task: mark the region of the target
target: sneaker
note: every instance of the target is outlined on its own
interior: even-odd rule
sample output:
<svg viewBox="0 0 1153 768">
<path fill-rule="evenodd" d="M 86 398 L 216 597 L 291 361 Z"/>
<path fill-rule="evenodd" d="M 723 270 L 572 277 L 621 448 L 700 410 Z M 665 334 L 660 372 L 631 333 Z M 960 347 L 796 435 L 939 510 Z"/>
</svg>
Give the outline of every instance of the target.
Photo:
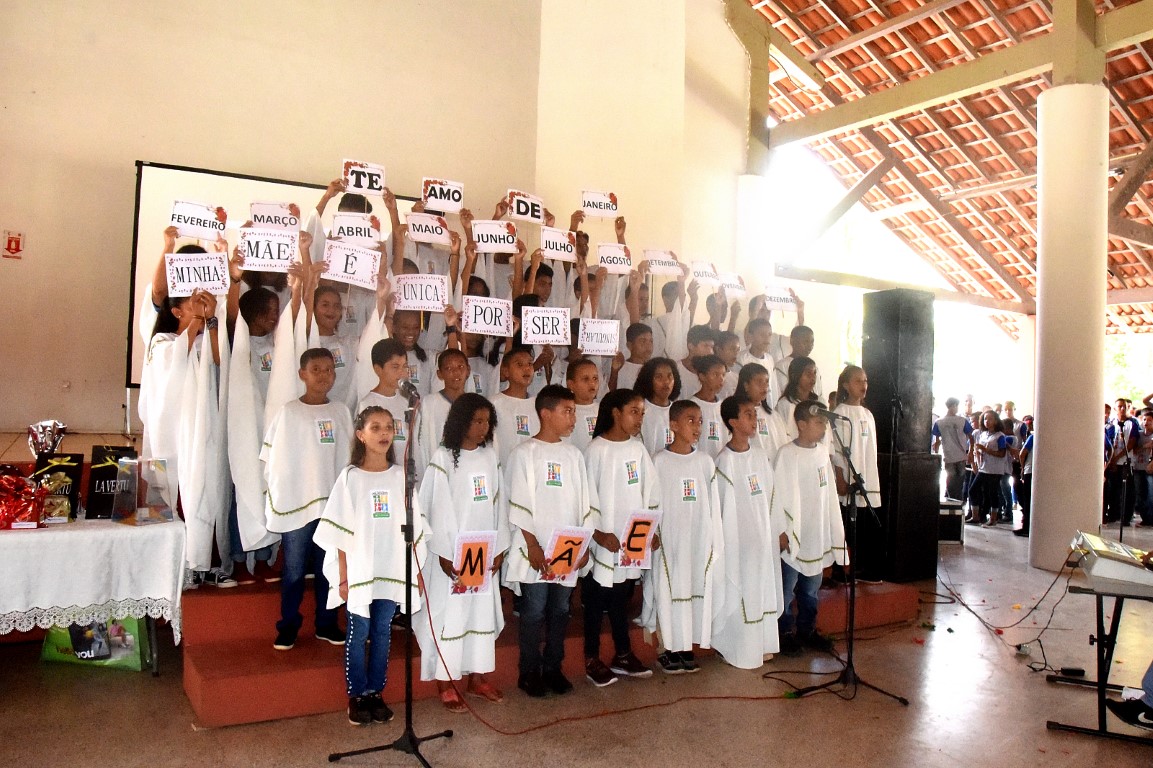
<svg viewBox="0 0 1153 768">
<path fill-rule="evenodd" d="M 1111 712 L 1127 724 L 1146 730 L 1153 730 L 1153 708 L 1139 699 L 1121 701 L 1107 700 L 1106 705 Z"/>
<path fill-rule="evenodd" d="M 225 574 L 216 567 L 208 571 L 197 572 L 194 577 L 198 583 L 219 588 L 232 588 L 238 586 L 237 580 Z"/>
<path fill-rule="evenodd" d="M 834 653 L 834 643 L 826 637 L 814 630 L 814 631 L 800 638 L 800 643 L 804 646 L 817 651 L 827 653 Z"/>
<path fill-rule="evenodd" d="M 700 668 L 692 651 L 685 651 L 678 654 L 682 665 L 686 673 L 694 673 L 700 671 Z"/>
<path fill-rule="evenodd" d="M 380 693 L 371 694 L 367 697 L 368 709 L 372 721 L 380 723 L 388 722 L 393 719 L 394 714 L 390 707 L 384 702 Z"/>
<path fill-rule="evenodd" d="M 618 681 L 618 677 L 598 658 L 586 659 L 586 679 L 597 687 L 605 687 Z"/>
<path fill-rule="evenodd" d="M 297 636 L 297 631 L 289 629 L 280 629 L 273 644 L 274 649 L 284 651 L 290 650 L 294 647 Z"/>
<path fill-rule="evenodd" d="M 249 572 L 244 561 L 234 562 L 232 578 L 236 581 L 237 585 L 244 586 L 255 584 L 257 579 L 254 575 Z"/>
<path fill-rule="evenodd" d="M 543 682 L 552 692 L 558 695 L 563 695 L 573 691 L 573 685 L 559 669 L 546 672 L 543 675 Z"/>
<path fill-rule="evenodd" d="M 610 665 L 611 671 L 617 675 L 630 677 L 641 678 L 650 677 L 652 674 L 652 670 L 646 666 L 631 652 L 614 657 Z"/>
<path fill-rule="evenodd" d="M 316 638 L 337 646 L 344 646 L 346 637 L 345 632 L 335 625 L 334 626 L 317 629 L 315 634 Z"/>
<path fill-rule="evenodd" d="M 281 581 L 281 572 L 273 567 L 271 563 L 263 561 L 257 560 L 252 573 L 255 578 L 266 583 L 275 583 Z"/>
<path fill-rule="evenodd" d="M 802 652 L 802 647 L 795 633 L 788 633 L 780 636 L 780 653 L 786 656 L 799 656 Z"/>
<path fill-rule="evenodd" d="M 672 675 L 683 674 L 686 672 L 682 661 L 678 653 L 667 651 L 657 656 L 657 662 L 664 673 Z"/>
<path fill-rule="evenodd" d="M 544 698 L 548 693 L 540 672 L 532 672 L 521 675 L 518 681 L 518 687 L 529 696 L 535 698 Z"/>
<path fill-rule="evenodd" d="M 369 706 L 369 696 L 358 696 L 349 698 L 348 703 L 348 720 L 350 724 L 358 726 L 367 724 L 372 721 L 372 717 Z"/>
</svg>

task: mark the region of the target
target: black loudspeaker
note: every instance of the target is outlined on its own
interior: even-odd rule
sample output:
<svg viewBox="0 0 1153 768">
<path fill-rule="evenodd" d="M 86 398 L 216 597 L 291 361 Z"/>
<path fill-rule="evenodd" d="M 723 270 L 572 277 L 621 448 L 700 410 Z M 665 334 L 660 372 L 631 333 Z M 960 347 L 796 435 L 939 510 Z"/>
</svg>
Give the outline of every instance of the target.
<svg viewBox="0 0 1153 768">
<path fill-rule="evenodd" d="M 932 380 L 934 351 L 933 296 L 927 292 L 904 289 L 895 289 L 865 294 L 864 299 L 862 364 L 868 377 L 869 385 L 865 403 L 876 419 L 878 451 L 901 453 L 927 453 L 931 450 L 932 408 Z"/>
<path fill-rule="evenodd" d="M 937 571 L 939 510 L 941 465 L 939 456 L 929 453 L 914 454 L 879 454 L 878 461 L 883 509 L 880 517 L 884 530 L 880 569 L 881 577 L 888 581 L 903 582 L 935 578 Z M 861 552 L 861 562 L 866 562 L 879 553 Z"/>
</svg>

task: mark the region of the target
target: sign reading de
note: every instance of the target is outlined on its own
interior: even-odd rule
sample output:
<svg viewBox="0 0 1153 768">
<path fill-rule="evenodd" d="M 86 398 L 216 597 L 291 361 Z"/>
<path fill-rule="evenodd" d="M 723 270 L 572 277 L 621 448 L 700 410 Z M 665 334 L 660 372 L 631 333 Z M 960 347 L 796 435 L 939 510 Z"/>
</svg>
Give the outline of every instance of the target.
<svg viewBox="0 0 1153 768">
<path fill-rule="evenodd" d="M 547 344 L 561 346 L 568 346 L 571 340 L 570 319 L 570 308 L 536 307 L 522 307 L 521 330 L 524 344 Z"/>
<path fill-rule="evenodd" d="M 377 287 L 377 281 L 380 263 L 380 254 L 377 250 L 363 248 L 343 242 L 327 240 L 323 257 L 326 267 L 321 276 L 329 279 L 375 291 Z"/>
<path fill-rule="evenodd" d="M 517 252 L 517 226 L 511 222 L 498 220 L 477 220 L 472 223 L 474 240 L 477 245 L 477 251 L 484 253 L 507 253 L 511 254 Z"/>
<path fill-rule="evenodd" d="M 240 237 L 238 247 L 240 254 L 244 257 L 244 271 L 277 272 L 286 273 L 296 258 L 298 250 L 299 234 L 297 229 L 246 228 L 239 229 Z"/>
<path fill-rule="evenodd" d="M 513 219 L 540 224 L 545 222 L 544 204 L 542 199 L 519 190 L 509 189 L 507 193 L 507 198 L 509 205 L 508 216 Z"/>
<path fill-rule="evenodd" d="M 584 190 L 582 194 L 581 210 L 588 216 L 615 218 L 618 214 L 618 201 L 615 193 Z"/>
<path fill-rule="evenodd" d="M 436 178 L 426 177 L 422 181 L 422 200 L 427 210 L 443 213 L 459 213 L 463 205 L 463 184 L 459 182 Z"/>
<path fill-rule="evenodd" d="M 443 312 L 448 296 L 448 276 L 436 274 L 403 274 L 394 276 L 396 299 L 395 308 L 399 310 L 407 310 Z"/>
<path fill-rule="evenodd" d="M 576 240 L 573 232 L 551 227 L 541 227 L 541 242 L 540 247 L 544 257 L 552 260 L 564 262 L 576 262 Z"/>
<path fill-rule="evenodd" d="M 626 245 L 615 243 L 599 243 L 597 247 L 599 265 L 605 268 L 607 274 L 620 274 L 627 275 L 632 271 L 632 263 L 631 252 Z"/>
<path fill-rule="evenodd" d="M 226 295 L 231 283 L 228 268 L 226 256 L 223 252 L 200 253 L 165 254 L 166 277 L 168 285 L 168 296 L 175 298 L 191 296 L 197 289 L 206 291 L 216 296 Z"/>
<path fill-rule="evenodd" d="M 512 302 L 508 300 L 475 296 L 464 296 L 462 300 L 461 321 L 461 332 L 493 336 L 508 337 L 513 336 L 512 309 Z"/>
<path fill-rule="evenodd" d="M 358 213 L 342 213 L 334 214 L 330 237 L 335 239 L 339 239 L 348 244 L 369 248 L 376 247 L 381 240 L 380 225 L 379 219 L 375 215 Z"/>
<path fill-rule="evenodd" d="M 179 236 L 214 241 L 224 236 L 227 223 L 227 214 L 224 208 L 207 206 L 199 203 L 180 201 L 175 201 L 170 219 L 170 225 L 177 227 Z"/>
<path fill-rule="evenodd" d="M 385 186 L 385 166 L 359 161 L 346 159 L 343 164 L 342 178 L 346 183 L 346 191 L 378 196 L 382 196 Z"/>
<path fill-rule="evenodd" d="M 451 234 L 447 222 L 442 216 L 424 213 L 408 213 L 406 217 L 407 232 L 409 239 L 414 242 L 441 245 L 451 245 Z"/>
<path fill-rule="evenodd" d="M 260 228 L 294 230 L 300 230 L 299 209 L 295 204 L 274 202 L 253 202 L 250 206 L 250 216 L 253 224 Z"/>
<path fill-rule="evenodd" d="M 581 318 L 580 323 L 578 342 L 578 348 L 587 355 L 615 355 L 619 350 L 619 343 L 620 321 L 615 319 L 601 319 Z"/>
</svg>

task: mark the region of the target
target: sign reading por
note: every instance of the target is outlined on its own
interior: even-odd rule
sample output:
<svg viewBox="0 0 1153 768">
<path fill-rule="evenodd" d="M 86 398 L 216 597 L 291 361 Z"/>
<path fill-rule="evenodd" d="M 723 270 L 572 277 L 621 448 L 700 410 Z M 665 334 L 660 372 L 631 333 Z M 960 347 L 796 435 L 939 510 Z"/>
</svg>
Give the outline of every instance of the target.
<svg viewBox="0 0 1153 768">
<path fill-rule="evenodd" d="M 253 202 L 250 206 L 250 216 L 254 225 L 259 228 L 294 230 L 300 230 L 299 209 L 294 204 L 274 202 Z"/>
<path fill-rule="evenodd" d="M 452 569 L 457 572 L 458 578 L 452 589 L 453 594 L 489 594 L 491 590 L 491 573 L 495 555 L 497 532 L 493 530 L 463 532 L 457 535 Z"/>
<path fill-rule="evenodd" d="M 385 186 L 385 166 L 360 161 L 344 159 L 342 178 L 347 184 L 345 191 L 378 196 L 382 196 Z"/>
<path fill-rule="evenodd" d="M 645 249 L 643 253 L 648 264 L 648 272 L 652 275 L 665 275 L 678 276 L 682 274 L 682 268 L 674 253 L 670 251 Z"/>
<path fill-rule="evenodd" d="M 377 250 L 363 248 L 343 242 L 328 240 L 325 246 L 323 259 L 327 267 L 321 276 L 330 279 L 375 291 L 377 287 L 377 281 L 380 263 L 380 254 Z"/>
<path fill-rule="evenodd" d="M 700 285 L 704 287 L 716 287 L 720 285 L 720 281 L 715 268 L 711 263 L 701 262 L 692 262 L 691 267 L 692 278 Z"/>
<path fill-rule="evenodd" d="M 431 274 L 403 274 L 394 276 L 396 296 L 395 309 L 403 310 L 443 312 L 448 299 L 448 279 L 447 275 Z"/>
<path fill-rule="evenodd" d="M 407 232 L 410 240 L 420 243 L 427 243 L 437 245 L 451 245 L 451 234 L 447 222 L 442 216 L 424 213 L 407 213 L 406 218 Z"/>
<path fill-rule="evenodd" d="M 221 252 L 204 253 L 165 254 L 165 262 L 169 296 L 175 298 L 191 296 L 196 289 L 204 290 L 216 296 L 227 295 L 230 283 L 230 279 L 226 255 Z"/>
<path fill-rule="evenodd" d="M 658 528 L 662 514 L 659 510 L 637 510 L 631 512 L 626 520 L 619 539 L 621 547 L 617 554 L 619 563 L 623 567 L 633 567 L 643 569 L 651 569 L 652 551 L 652 539 Z"/>
<path fill-rule="evenodd" d="M 578 348 L 586 355 L 615 355 L 619 350 L 619 343 L 620 321 L 615 319 L 601 319 L 581 318 L 580 323 L 578 342 Z"/>
<path fill-rule="evenodd" d="M 591 528 L 567 527 L 555 528 L 544 550 L 547 568 L 541 576 L 541 580 L 559 583 L 564 586 L 574 586 L 578 573 L 578 566 L 588 548 L 593 532 Z"/>
<path fill-rule="evenodd" d="M 742 298 L 746 295 L 747 291 L 742 277 L 735 273 L 718 273 L 718 277 L 728 299 Z"/>
<path fill-rule="evenodd" d="M 227 214 L 224 208 L 207 206 L 199 203 L 180 201 L 175 201 L 170 219 L 170 225 L 176 226 L 179 236 L 214 241 L 223 236 L 227 223 Z"/>
<path fill-rule="evenodd" d="M 517 226 L 511 222 L 499 220 L 476 220 L 472 223 L 474 239 L 477 245 L 477 250 L 482 253 L 507 253 L 511 254 L 517 252 Z"/>
<path fill-rule="evenodd" d="M 571 340 L 569 308 L 539 307 L 522 307 L 521 330 L 524 344 L 547 344 L 561 346 L 568 346 Z"/>
<path fill-rule="evenodd" d="M 376 247 L 381 240 L 379 219 L 375 215 L 358 213 L 348 213 L 342 212 L 334 215 L 330 238 L 341 239 L 344 243 L 369 248 Z"/>
<path fill-rule="evenodd" d="M 574 232 L 545 226 L 541 228 L 541 249 L 545 258 L 565 262 L 576 262 L 576 241 Z"/>
<path fill-rule="evenodd" d="M 630 250 L 626 245 L 615 243 L 598 243 L 597 250 L 599 265 L 604 267 L 608 274 L 620 274 L 627 275 L 632 271 L 632 259 Z"/>
<path fill-rule="evenodd" d="M 545 218 L 543 199 L 518 190 L 508 189 L 507 198 L 509 205 L 508 215 L 512 219 L 540 224 L 544 224 Z"/>
<path fill-rule="evenodd" d="M 422 181 L 422 200 L 425 204 L 427 210 L 443 213 L 459 213 L 463 205 L 463 184 L 459 182 L 436 178 L 424 177 Z"/>
<path fill-rule="evenodd" d="M 582 191 L 581 208 L 586 215 L 606 218 L 615 218 L 618 214 L 618 201 L 614 192 Z"/>
<path fill-rule="evenodd" d="M 238 249 L 244 260 L 244 271 L 275 272 L 286 273 L 292 263 L 296 260 L 298 251 L 299 231 L 295 229 L 249 228 L 240 228 Z"/>
<path fill-rule="evenodd" d="M 513 335 L 512 304 L 511 300 L 474 296 L 464 296 L 462 300 L 461 327 L 462 332 L 502 337 L 509 337 Z"/>
</svg>

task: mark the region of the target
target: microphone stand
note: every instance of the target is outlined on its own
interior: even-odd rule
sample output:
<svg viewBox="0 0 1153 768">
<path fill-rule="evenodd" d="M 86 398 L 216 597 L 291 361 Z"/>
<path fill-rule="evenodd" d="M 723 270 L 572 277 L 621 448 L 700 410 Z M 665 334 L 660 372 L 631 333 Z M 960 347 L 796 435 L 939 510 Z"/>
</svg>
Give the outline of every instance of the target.
<svg viewBox="0 0 1153 768">
<path fill-rule="evenodd" d="M 909 705 L 908 699 L 890 692 L 861 679 L 855 670 L 855 645 L 854 641 L 856 613 L 856 578 L 858 518 L 857 495 L 859 491 L 873 519 L 880 522 L 876 510 L 869 500 L 863 479 L 852 461 L 849 449 L 836 429 L 831 428 L 839 450 L 845 461 L 851 479 L 849 486 L 849 512 L 851 544 L 849 562 L 849 601 L 847 623 L 847 650 L 843 668 L 836 678 L 828 682 L 798 689 L 795 695 L 803 697 L 815 692 L 831 689 L 834 685 L 841 685 L 846 689 L 862 686 L 895 700 L 905 706 Z"/>
<path fill-rule="evenodd" d="M 408 429 L 405 451 L 405 504 L 406 520 L 402 529 L 406 544 L 407 555 L 405 566 L 406 597 L 405 646 L 405 728 L 401 735 L 393 742 L 372 747 L 340 753 L 333 753 L 328 756 L 328 762 L 336 762 L 343 758 L 384 751 L 393 750 L 413 755 L 424 768 L 431 768 L 431 764 L 420 752 L 420 744 L 436 739 L 453 737 L 452 729 L 422 737 L 415 734 L 413 720 L 413 589 L 414 581 L 412 569 L 414 543 L 414 517 L 413 494 L 416 480 L 415 459 L 412 448 L 413 438 L 416 432 L 416 421 L 420 406 L 420 398 L 416 389 L 406 380 L 400 391 L 408 397 L 408 406 L 405 412 L 405 419 Z"/>
</svg>

